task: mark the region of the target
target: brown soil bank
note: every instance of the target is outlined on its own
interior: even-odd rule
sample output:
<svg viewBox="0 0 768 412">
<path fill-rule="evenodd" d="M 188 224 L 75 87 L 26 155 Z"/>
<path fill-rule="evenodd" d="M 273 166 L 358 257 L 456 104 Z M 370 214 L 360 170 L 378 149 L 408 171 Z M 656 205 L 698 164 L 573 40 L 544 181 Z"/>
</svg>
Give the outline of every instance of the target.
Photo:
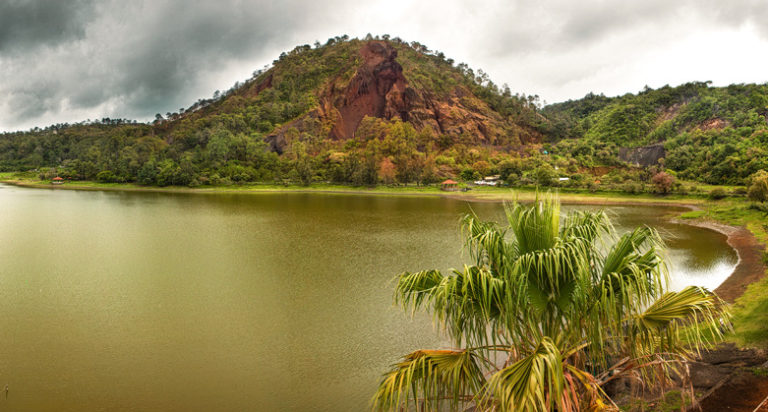
<svg viewBox="0 0 768 412">
<path fill-rule="evenodd" d="M 740 371 L 733 374 L 727 381 L 709 396 L 702 400 L 699 405 L 700 409 L 695 407 L 690 410 L 693 411 L 714 412 L 719 411 L 742 412 L 754 412 L 759 411 L 764 412 L 768 411 L 768 406 L 764 401 L 768 392 L 768 377 L 755 375 L 752 371 Z"/>
</svg>

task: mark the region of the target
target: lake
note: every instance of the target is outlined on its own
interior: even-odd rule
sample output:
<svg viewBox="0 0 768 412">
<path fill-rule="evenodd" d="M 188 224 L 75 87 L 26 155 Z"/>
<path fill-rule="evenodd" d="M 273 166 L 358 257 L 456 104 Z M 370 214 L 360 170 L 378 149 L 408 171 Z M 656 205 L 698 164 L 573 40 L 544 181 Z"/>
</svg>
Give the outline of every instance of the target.
<svg viewBox="0 0 768 412">
<path fill-rule="evenodd" d="M 380 377 L 401 355 L 416 349 L 445 345 L 426 316 L 409 317 L 392 304 L 393 276 L 405 270 L 459 267 L 463 262 L 457 221 L 470 207 L 483 217 L 499 219 L 504 215 L 500 203 L 473 203 L 440 197 L 376 196 L 293 193 L 233 194 L 186 194 L 28 189 L 0 184 L 0 389 L 8 385 L 7 397 L 0 393 L 0 410 L 31 411 L 135 410 L 140 411 L 366 411 Z M 720 233 L 665 221 L 680 208 L 611 206 L 606 210 L 615 217 L 619 231 L 645 223 L 660 228 L 669 242 L 673 288 L 696 284 L 714 288 L 730 274 L 738 258 Z"/>
</svg>

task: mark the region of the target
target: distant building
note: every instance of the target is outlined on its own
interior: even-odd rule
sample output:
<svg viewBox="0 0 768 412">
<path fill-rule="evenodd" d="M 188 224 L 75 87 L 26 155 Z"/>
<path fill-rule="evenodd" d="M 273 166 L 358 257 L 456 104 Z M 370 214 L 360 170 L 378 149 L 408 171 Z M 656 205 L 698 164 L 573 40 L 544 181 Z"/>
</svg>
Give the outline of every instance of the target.
<svg viewBox="0 0 768 412">
<path fill-rule="evenodd" d="M 454 191 L 458 190 L 458 182 L 454 181 L 450 179 L 447 179 L 441 183 L 441 189 L 445 191 Z"/>
<path fill-rule="evenodd" d="M 496 186 L 501 183 L 499 179 L 500 179 L 500 175 L 494 175 L 492 176 L 487 176 L 482 179 L 483 180 L 479 180 L 472 182 L 476 185 L 483 186 Z"/>
<path fill-rule="evenodd" d="M 62 184 L 64 183 L 64 179 L 58 176 L 57 176 L 52 179 L 52 184 L 59 185 L 57 184 Z"/>
</svg>

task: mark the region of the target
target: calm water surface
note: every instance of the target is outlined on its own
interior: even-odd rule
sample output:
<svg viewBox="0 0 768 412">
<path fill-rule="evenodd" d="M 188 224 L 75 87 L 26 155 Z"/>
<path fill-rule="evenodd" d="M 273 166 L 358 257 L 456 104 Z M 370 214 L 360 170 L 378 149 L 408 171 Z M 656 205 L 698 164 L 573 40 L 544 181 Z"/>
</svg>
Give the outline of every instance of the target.
<svg viewBox="0 0 768 412">
<path fill-rule="evenodd" d="M 462 265 L 457 218 L 469 210 L 469 203 L 452 199 L 310 194 L 176 194 L 93 192 L 29 189 L 0 185 L 0 389 L 8 384 L 8 397 L 0 393 L 0 410 L 33 411 L 135 410 L 140 411 L 365 411 L 381 374 L 401 355 L 419 348 L 445 345 L 425 315 L 412 320 L 392 305 L 392 277 L 401 271 L 434 268 L 446 269 Z M 729 274 L 738 258 L 719 233 L 666 222 L 662 219 L 676 210 L 656 207 L 610 207 L 621 231 L 643 223 L 658 226 L 668 236 L 674 287 L 693 284 L 715 287 Z M 483 217 L 499 219 L 503 215 L 499 204 L 475 203 L 470 206 Z"/>
</svg>

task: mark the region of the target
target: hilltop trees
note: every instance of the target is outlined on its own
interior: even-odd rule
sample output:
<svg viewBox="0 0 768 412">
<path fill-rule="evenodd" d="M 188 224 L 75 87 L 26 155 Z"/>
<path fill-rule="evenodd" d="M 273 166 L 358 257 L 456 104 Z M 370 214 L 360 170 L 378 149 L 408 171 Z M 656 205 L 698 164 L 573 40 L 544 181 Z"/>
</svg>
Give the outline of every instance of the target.
<svg viewBox="0 0 768 412">
<path fill-rule="evenodd" d="M 472 263 L 450 273 L 431 270 L 400 274 L 396 286 L 396 301 L 408 311 L 425 310 L 431 313 L 442 331 L 451 338 L 453 349 L 419 350 L 406 355 L 385 374 L 373 401 L 378 410 L 463 410 L 472 405 L 479 411 L 552 411 L 603 410 L 613 403 L 602 388 L 607 382 L 624 377 L 641 377 L 646 389 L 658 389 L 673 373 L 686 374 L 679 366 L 712 337 L 720 338 L 721 322 L 728 319 L 715 294 L 698 287 L 688 287 L 679 292 L 667 291 L 663 245 L 656 231 L 643 226 L 617 238 L 607 216 L 601 212 L 577 212 L 561 217 L 559 202 L 549 196 L 529 206 L 514 204 L 506 207 L 507 223 L 503 226 L 468 215 L 463 219 L 462 230 Z M 615 238 L 615 243 L 605 250 L 600 241 Z"/>
<path fill-rule="evenodd" d="M 768 84 L 736 84 L 725 87 L 711 87 L 710 82 L 692 82 L 675 87 L 665 86 L 655 90 L 646 87 L 642 92 L 609 98 L 602 95 L 589 94 L 582 99 L 550 105 L 542 111 L 550 121 L 550 136 L 558 140 L 558 146 L 585 164 L 592 162 L 608 165 L 610 160 L 618 160 L 619 147 L 631 148 L 657 143 L 664 144 L 666 166 L 677 173 L 680 178 L 714 184 L 742 184 L 752 174 L 761 169 L 768 169 Z M 606 147 L 610 156 L 597 159 L 595 150 L 585 150 L 584 145 L 593 148 Z M 575 144 L 569 138 L 579 138 L 583 145 Z"/>
</svg>

